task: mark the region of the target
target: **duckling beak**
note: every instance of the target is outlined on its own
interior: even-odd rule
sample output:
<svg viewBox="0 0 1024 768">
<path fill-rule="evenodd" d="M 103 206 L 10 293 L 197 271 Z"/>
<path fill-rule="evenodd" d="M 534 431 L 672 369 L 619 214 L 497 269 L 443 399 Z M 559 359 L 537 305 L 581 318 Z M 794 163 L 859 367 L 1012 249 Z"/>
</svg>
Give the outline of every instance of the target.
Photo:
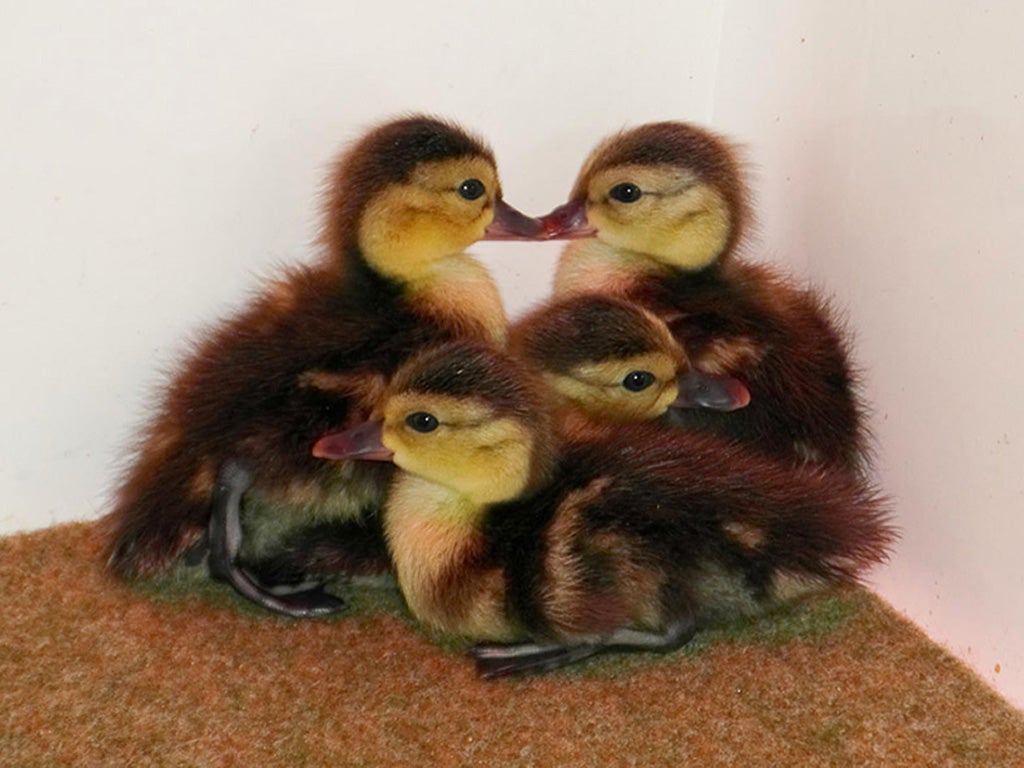
<svg viewBox="0 0 1024 768">
<path fill-rule="evenodd" d="M 674 408 L 701 408 L 719 411 L 732 411 L 746 407 L 750 401 L 750 393 L 745 384 L 734 378 L 722 375 L 715 375 L 692 370 L 678 376 L 678 398 L 668 406 Z"/>
<path fill-rule="evenodd" d="M 491 223 L 485 230 L 482 240 L 532 240 L 545 239 L 545 227 L 540 219 L 527 216 L 508 204 L 501 198 L 496 198 L 494 205 L 494 217 Z"/>
<path fill-rule="evenodd" d="M 378 461 L 391 461 L 394 454 L 382 444 L 382 431 L 383 423 L 379 421 L 368 421 L 348 430 L 330 433 L 320 437 L 314 445 L 312 451 L 313 456 L 336 461 L 349 460 Z"/>
<path fill-rule="evenodd" d="M 557 207 L 540 219 L 543 225 L 547 239 L 580 239 L 595 236 L 598 231 L 588 224 L 585 200 L 574 200 Z"/>
</svg>

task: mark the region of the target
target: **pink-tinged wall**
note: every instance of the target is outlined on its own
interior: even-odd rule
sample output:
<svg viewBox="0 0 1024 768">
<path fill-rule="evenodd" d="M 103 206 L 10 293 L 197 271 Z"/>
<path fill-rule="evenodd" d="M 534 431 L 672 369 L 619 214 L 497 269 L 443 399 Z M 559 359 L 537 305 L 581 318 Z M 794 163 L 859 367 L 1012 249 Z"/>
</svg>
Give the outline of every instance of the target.
<svg viewBox="0 0 1024 768">
<path fill-rule="evenodd" d="M 888 600 L 963 659 L 1019 707 L 1024 705 L 1024 536 L 1024 254 L 1020 232 L 1024 214 L 1024 8 L 1020 3 L 812 2 L 766 3 L 730 0 L 726 3 L 712 123 L 748 142 L 756 166 L 762 217 L 761 248 L 771 258 L 792 266 L 835 295 L 848 311 L 874 412 L 879 481 L 894 497 L 904 537 L 892 565 L 876 574 L 877 588 Z"/>
</svg>

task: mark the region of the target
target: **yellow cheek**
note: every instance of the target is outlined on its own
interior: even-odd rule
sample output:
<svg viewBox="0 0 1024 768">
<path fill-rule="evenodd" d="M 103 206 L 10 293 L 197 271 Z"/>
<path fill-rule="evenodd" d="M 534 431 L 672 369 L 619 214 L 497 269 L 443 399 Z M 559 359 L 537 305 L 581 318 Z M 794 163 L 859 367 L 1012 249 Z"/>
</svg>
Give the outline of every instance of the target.
<svg viewBox="0 0 1024 768">
<path fill-rule="evenodd" d="M 371 201 L 360 220 L 358 241 L 364 258 L 382 273 L 404 279 L 415 278 L 438 260 L 460 252 L 483 237 L 486 228 L 493 218 L 493 206 L 480 204 L 479 209 L 460 200 L 452 193 L 425 190 L 413 187 L 401 186 L 383 192 Z"/>
<path fill-rule="evenodd" d="M 722 252 L 730 234 L 731 217 L 724 199 L 710 187 L 698 186 L 680 195 L 660 200 L 647 205 L 642 202 L 634 209 L 608 204 L 594 204 L 588 212 L 588 218 L 597 229 L 599 238 L 617 247 L 648 255 L 666 264 L 685 269 L 700 269 L 712 263 Z"/>
<path fill-rule="evenodd" d="M 691 203 L 692 209 L 677 220 L 674 225 L 659 233 L 660 243 L 654 247 L 660 247 L 659 253 L 665 254 L 675 266 L 696 269 L 706 266 L 718 258 L 725 246 L 731 230 L 731 217 L 726 203 L 718 193 L 706 187 L 701 187 L 694 191 L 694 198 Z M 674 228 L 682 234 L 677 237 L 670 236 Z"/>
<path fill-rule="evenodd" d="M 676 397 L 676 390 L 673 385 L 659 390 L 653 389 L 640 393 L 632 393 L 620 388 L 621 393 L 616 402 L 612 404 L 611 418 L 622 421 L 638 422 L 649 421 L 657 418 L 667 410 L 668 406 Z"/>
<path fill-rule="evenodd" d="M 479 215 L 473 222 L 470 228 L 469 234 L 473 238 L 465 245 L 467 247 L 483 238 L 487 227 L 493 222 L 495 212 L 492 200 L 486 204 L 481 210 Z"/>
<path fill-rule="evenodd" d="M 519 434 L 475 454 L 473 461 L 473 471 L 467 474 L 462 483 L 462 488 L 467 495 L 478 503 L 487 504 L 508 500 L 519 496 L 525 489 L 530 478 L 533 437 L 521 429 Z"/>
<path fill-rule="evenodd" d="M 667 334 L 667 327 L 650 317 L 653 331 L 664 335 L 662 341 L 667 351 L 648 352 L 621 358 L 613 358 L 577 366 L 570 373 L 558 374 L 547 371 L 543 374 L 547 385 L 575 408 L 594 418 L 619 422 L 641 422 L 655 419 L 663 413 L 677 396 L 675 343 Z M 629 391 L 621 384 L 630 371 L 647 371 L 654 375 L 654 384 L 639 392 Z"/>
<path fill-rule="evenodd" d="M 667 411 L 671 403 L 677 399 L 678 395 L 678 386 L 673 382 L 668 386 L 664 387 L 648 411 L 650 419 L 657 418 Z"/>
<path fill-rule="evenodd" d="M 598 386 L 566 376 L 547 375 L 549 385 L 575 408 L 596 419 L 621 423 L 633 423 L 653 420 L 665 412 L 670 404 L 677 396 L 677 388 L 673 383 L 660 389 L 655 388 L 639 393 L 632 393 L 619 386 Z"/>
<path fill-rule="evenodd" d="M 478 504 L 488 504 L 513 498 L 521 493 L 529 480 L 534 437 L 523 427 L 510 421 L 497 420 L 474 428 L 442 426 L 434 432 L 421 435 L 401 428 L 385 428 L 383 444 L 395 453 L 394 463 L 406 471 L 452 489 Z"/>
</svg>

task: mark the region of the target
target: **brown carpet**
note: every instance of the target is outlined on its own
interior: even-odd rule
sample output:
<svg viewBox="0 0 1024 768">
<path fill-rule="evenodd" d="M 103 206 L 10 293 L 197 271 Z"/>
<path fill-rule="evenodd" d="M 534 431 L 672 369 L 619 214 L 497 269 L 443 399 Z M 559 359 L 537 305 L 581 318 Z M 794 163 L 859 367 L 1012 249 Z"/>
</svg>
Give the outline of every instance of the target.
<svg viewBox="0 0 1024 768">
<path fill-rule="evenodd" d="M 1024 719 L 959 663 L 871 594 L 852 590 L 823 596 L 750 625 L 701 636 L 689 649 L 667 657 L 632 656 L 599 660 L 573 671 L 524 680 L 481 682 L 455 647 L 440 648 L 411 625 L 391 589 L 362 589 L 353 616 L 323 621 L 288 621 L 243 606 L 222 586 L 168 578 L 142 589 L 111 582 L 98 565 L 92 524 L 71 524 L 0 540 L 0 764 L 15 766 L 207 765 L 212 766 L 558 766 L 679 765 L 796 766 L 1024 766 Z"/>
</svg>

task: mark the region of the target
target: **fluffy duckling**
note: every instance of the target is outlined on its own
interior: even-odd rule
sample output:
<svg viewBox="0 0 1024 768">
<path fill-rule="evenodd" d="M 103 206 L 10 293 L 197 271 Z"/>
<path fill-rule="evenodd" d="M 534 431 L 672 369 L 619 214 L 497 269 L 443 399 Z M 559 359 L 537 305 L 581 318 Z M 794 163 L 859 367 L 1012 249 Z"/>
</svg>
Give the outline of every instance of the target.
<svg viewBox="0 0 1024 768">
<path fill-rule="evenodd" d="M 540 372 L 554 399 L 553 405 L 564 430 L 585 428 L 587 422 L 637 423 L 657 420 L 671 409 L 701 408 L 716 411 L 731 411 L 745 407 L 751 398 L 743 383 L 731 377 L 714 375 L 694 370 L 664 322 L 651 312 L 620 299 L 603 294 L 580 294 L 550 301 L 524 316 L 510 328 L 509 350 Z"/>
<path fill-rule="evenodd" d="M 701 627 L 759 610 L 781 597 L 793 583 L 855 581 L 864 569 L 883 560 L 894 537 L 881 500 L 841 469 L 781 466 L 763 454 L 712 435 L 621 424 L 602 436 L 569 437 L 556 447 L 540 378 L 513 358 L 481 345 L 459 340 L 425 352 L 402 366 L 382 401 L 380 423 L 322 437 L 313 449 L 317 455 L 333 459 L 382 458 L 390 453 L 399 470 L 389 492 L 384 515 L 385 532 L 400 587 L 413 614 L 430 627 L 485 643 L 474 650 L 479 672 L 488 677 L 553 668 L 608 650 L 671 650 L 683 644 Z"/>
<path fill-rule="evenodd" d="M 210 531 L 210 569 L 245 595 L 271 609 L 302 616 L 338 609 L 340 602 L 316 590 L 291 598 L 272 594 L 236 562 L 241 544 L 237 508 L 241 497 L 282 517 L 351 521 L 374 512 L 390 474 L 388 467 L 314 460 L 309 450 L 319 435 L 363 420 L 393 372 L 412 351 L 445 339 L 466 337 L 492 344 L 504 343 L 507 322 L 497 288 L 485 268 L 463 250 L 477 240 L 536 237 L 540 222 L 522 215 L 503 202 L 493 152 L 480 140 L 448 122 L 420 115 L 381 124 L 353 145 L 334 168 L 325 205 L 324 254 L 320 264 L 290 268 L 240 312 L 211 329 L 201 338 L 167 387 L 154 417 L 142 434 L 106 522 L 109 568 L 122 577 L 151 576 L 167 570 Z M 379 563 L 383 548 L 368 545 L 364 536 L 351 553 L 353 564 L 363 555 Z"/>
<path fill-rule="evenodd" d="M 555 277 L 555 296 L 600 292 L 631 300 L 665 320 L 696 370 L 736 377 L 746 384 L 752 397 L 749 407 L 722 415 L 698 409 L 677 413 L 681 423 L 751 442 L 774 455 L 800 462 L 811 460 L 860 468 L 866 444 L 864 419 L 844 335 L 826 301 L 762 265 L 741 261 L 736 255 L 750 217 L 747 195 L 735 149 L 723 138 L 695 126 L 678 122 L 657 122 L 615 135 L 600 144 L 583 165 L 569 201 L 544 218 L 551 237 L 580 238 L 565 248 Z"/>
</svg>

